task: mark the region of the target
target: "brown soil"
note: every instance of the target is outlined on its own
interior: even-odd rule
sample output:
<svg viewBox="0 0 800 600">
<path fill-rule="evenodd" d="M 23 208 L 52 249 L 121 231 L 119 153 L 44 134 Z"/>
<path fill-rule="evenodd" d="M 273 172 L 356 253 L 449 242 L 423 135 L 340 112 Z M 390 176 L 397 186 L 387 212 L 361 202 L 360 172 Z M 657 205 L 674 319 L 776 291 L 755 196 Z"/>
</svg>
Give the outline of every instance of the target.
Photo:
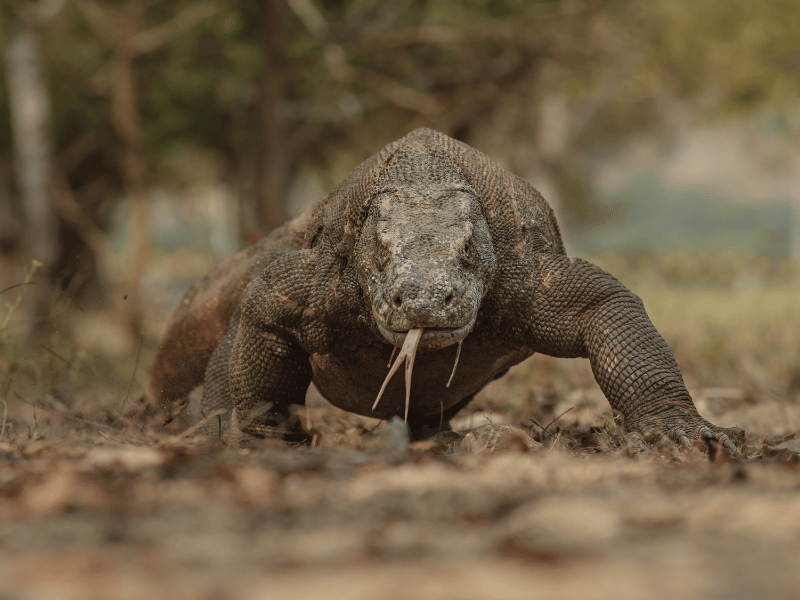
<svg viewBox="0 0 800 600">
<path fill-rule="evenodd" d="M 612 422 L 582 422 L 580 406 L 543 430 L 499 425 L 509 414 L 476 413 L 461 420 L 479 426 L 466 436 L 441 433 L 435 440 L 407 445 L 397 424 L 371 434 L 364 428 L 373 424 L 339 412 L 316 399 L 308 412 L 317 433 L 316 448 L 292 448 L 276 443 L 244 449 L 195 444 L 130 417 L 91 425 L 40 407 L 30 441 L 0 444 L 0 586 L 4 598 L 92 599 L 97 598 L 397 598 L 791 598 L 800 593 L 800 441 L 754 437 L 742 457 L 732 459 L 701 444 L 685 453 L 670 446 L 640 454 L 627 447 Z M 732 406 L 716 422 L 747 424 L 748 406 Z M 800 418 L 798 406 L 784 407 L 793 413 L 787 417 Z"/>
</svg>

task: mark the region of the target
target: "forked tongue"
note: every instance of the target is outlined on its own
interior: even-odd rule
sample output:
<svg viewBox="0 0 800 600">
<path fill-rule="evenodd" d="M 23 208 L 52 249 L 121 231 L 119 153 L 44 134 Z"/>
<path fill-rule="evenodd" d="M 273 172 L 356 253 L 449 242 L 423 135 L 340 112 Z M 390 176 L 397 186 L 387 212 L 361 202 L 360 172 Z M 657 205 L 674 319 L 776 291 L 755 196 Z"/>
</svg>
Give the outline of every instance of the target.
<svg viewBox="0 0 800 600">
<path fill-rule="evenodd" d="M 407 422 L 410 400 L 410 393 L 412 374 L 415 356 L 424 328 L 409 329 L 402 347 L 396 359 L 384 381 L 371 410 L 375 410 L 390 380 L 400 366 L 402 362 L 406 361 L 405 378 L 406 397 L 405 408 L 405 421 Z"/>
</svg>

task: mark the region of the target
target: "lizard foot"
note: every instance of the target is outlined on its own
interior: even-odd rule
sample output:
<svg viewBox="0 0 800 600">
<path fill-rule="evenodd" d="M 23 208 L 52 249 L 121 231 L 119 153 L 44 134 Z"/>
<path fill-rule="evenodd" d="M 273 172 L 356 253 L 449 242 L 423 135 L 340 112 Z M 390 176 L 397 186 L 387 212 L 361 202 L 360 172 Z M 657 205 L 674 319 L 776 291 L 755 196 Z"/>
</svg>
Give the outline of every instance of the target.
<svg viewBox="0 0 800 600">
<path fill-rule="evenodd" d="M 634 447 L 645 448 L 668 439 L 686 449 L 691 448 L 693 440 L 701 440 L 708 451 L 712 451 L 710 446 L 720 444 L 730 456 L 737 456 L 746 443 L 746 436 L 744 430 L 738 427 L 728 428 L 717 427 L 699 416 L 674 415 L 664 418 L 660 416 L 637 421 L 630 429 L 626 437 Z"/>
<path fill-rule="evenodd" d="M 293 444 L 307 443 L 311 442 L 311 436 L 305 431 L 299 418 L 295 415 L 285 415 L 281 413 L 271 412 L 272 402 L 257 409 L 249 411 L 233 410 L 231 422 L 231 441 L 239 445 L 243 445 L 265 439 L 281 440 Z"/>
</svg>

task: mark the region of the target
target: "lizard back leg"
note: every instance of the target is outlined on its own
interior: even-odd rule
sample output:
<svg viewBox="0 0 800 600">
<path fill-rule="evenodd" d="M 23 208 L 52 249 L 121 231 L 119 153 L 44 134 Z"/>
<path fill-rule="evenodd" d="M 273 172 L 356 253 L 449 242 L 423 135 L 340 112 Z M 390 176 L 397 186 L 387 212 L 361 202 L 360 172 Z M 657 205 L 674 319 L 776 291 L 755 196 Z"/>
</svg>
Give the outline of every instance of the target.
<svg viewBox="0 0 800 600">
<path fill-rule="evenodd" d="M 226 335 L 214 351 L 206 369 L 203 385 L 203 394 L 201 404 L 201 413 L 204 417 L 219 409 L 224 411 L 218 418 L 209 420 L 199 428 L 198 434 L 209 439 L 229 439 L 231 430 L 231 420 L 233 405 L 230 392 L 229 371 L 228 365 L 239 326 L 241 309 L 237 307 Z"/>
</svg>

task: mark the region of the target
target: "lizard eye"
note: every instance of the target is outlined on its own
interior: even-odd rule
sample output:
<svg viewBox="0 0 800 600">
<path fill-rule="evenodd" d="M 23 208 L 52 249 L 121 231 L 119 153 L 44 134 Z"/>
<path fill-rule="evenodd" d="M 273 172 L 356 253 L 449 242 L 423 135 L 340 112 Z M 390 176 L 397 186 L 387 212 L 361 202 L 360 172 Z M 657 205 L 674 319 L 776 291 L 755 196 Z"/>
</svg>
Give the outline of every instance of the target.
<svg viewBox="0 0 800 600">
<path fill-rule="evenodd" d="M 376 266 L 379 270 L 383 270 L 389 262 L 391 254 L 387 243 L 379 241 L 375 259 Z"/>
<path fill-rule="evenodd" d="M 471 253 L 473 246 L 473 240 L 471 236 L 465 241 L 462 252 L 460 254 L 460 258 L 461 262 L 465 265 L 469 265 L 473 264 L 473 259 L 470 253 Z"/>
</svg>

